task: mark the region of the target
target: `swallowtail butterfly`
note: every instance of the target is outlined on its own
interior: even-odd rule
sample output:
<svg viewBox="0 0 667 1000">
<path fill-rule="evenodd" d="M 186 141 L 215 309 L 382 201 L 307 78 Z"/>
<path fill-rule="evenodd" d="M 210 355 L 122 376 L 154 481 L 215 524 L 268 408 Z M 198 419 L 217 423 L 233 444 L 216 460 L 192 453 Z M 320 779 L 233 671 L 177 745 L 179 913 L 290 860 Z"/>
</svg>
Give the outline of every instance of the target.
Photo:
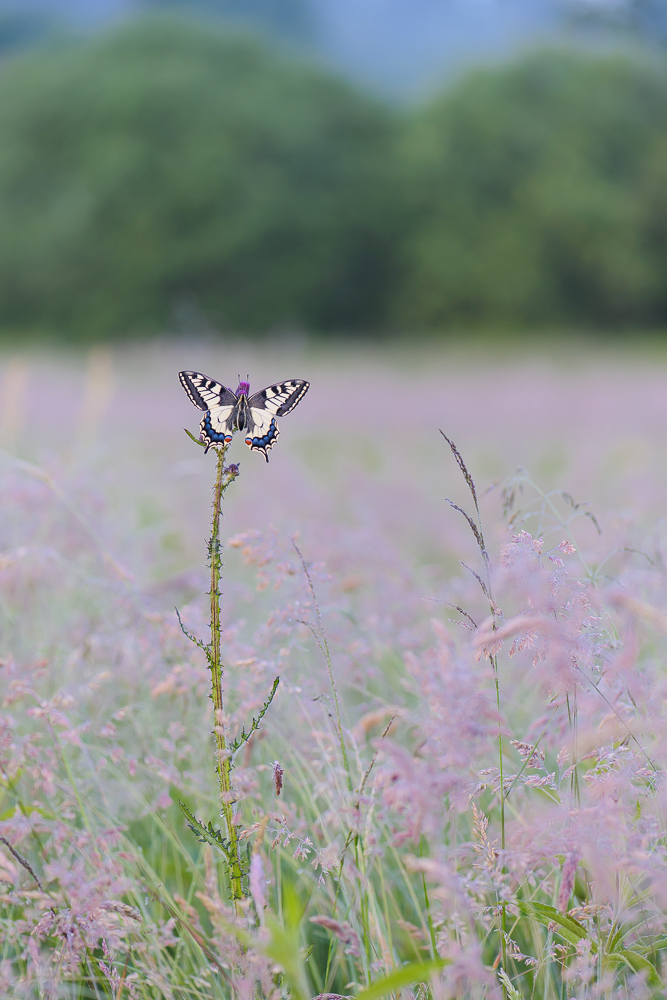
<svg viewBox="0 0 667 1000">
<path fill-rule="evenodd" d="M 300 401 L 308 390 L 310 383 L 302 380 L 289 380 L 272 385 L 249 397 L 249 382 L 240 381 L 236 392 L 198 372 L 181 371 L 178 377 L 192 403 L 201 410 L 206 411 L 200 425 L 200 439 L 206 443 L 206 452 L 212 446 L 228 444 L 236 430 L 246 432 L 245 442 L 250 449 L 261 452 L 268 463 L 268 451 L 274 444 L 279 434 L 276 418 L 288 414 Z"/>
</svg>

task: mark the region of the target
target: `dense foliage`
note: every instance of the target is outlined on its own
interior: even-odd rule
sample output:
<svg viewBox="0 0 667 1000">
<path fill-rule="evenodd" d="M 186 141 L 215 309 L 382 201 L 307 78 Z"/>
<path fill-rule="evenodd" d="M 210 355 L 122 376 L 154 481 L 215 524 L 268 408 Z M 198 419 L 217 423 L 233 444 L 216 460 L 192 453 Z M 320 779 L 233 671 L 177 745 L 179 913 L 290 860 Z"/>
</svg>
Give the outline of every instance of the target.
<svg viewBox="0 0 667 1000">
<path fill-rule="evenodd" d="M 529 322 L 643 323 L 664 322 L 667 312 L 667 205 L 663 183 L 667 164 L 667 80 L 663 72 L 619 57 L 598 58 L 567 52 L 540 52 L 508 68 L 478 71 L 418 115 L 405 134 L 407 174 L 414 205 L 414 225 L 404 244 L 406 279 L 397 305 L 406 323 L 440 327 L 452 318 L 482 321 Z"/>
<path fill-rule="evenodd" d="M 623 57 L 550 50 L 525 56 L 511 64 L 472 72 L 442 94 L 416 109 L 392 110 L 314 66 L 212 25 L 157 16 L 75 45 L 64 45 L 6 60 L 0 78 L 0 330 L 53 331 L 72 339 L 201 326 L 262 332 L 272 327 L 297 325 L 319 330 L 386 328 L 445 330 L 448 326 L 554 324 L 661 326 L 667 318 L 667 78 L 660 64 Z"/>
<path fill-rule="evenodd" d="M 367 322 L 385 282 L 385 228 L 391 216 L 382 179 L 390 134 L 387 114 L 343 83 L 314 69 L 273 55 L 254 42 L 197 25 L 160 19 L 132 26 L 78 48 L 31 55 L 5 67 L 0 84 L 0 226 L 4 236 L 0 253 L 0 325 L 48 327 L 90 336 L 167 324 L 172 310 L 193 300 L 214 324 L 263 328 L 297 320 L 318 326 Z"/>
</svg>

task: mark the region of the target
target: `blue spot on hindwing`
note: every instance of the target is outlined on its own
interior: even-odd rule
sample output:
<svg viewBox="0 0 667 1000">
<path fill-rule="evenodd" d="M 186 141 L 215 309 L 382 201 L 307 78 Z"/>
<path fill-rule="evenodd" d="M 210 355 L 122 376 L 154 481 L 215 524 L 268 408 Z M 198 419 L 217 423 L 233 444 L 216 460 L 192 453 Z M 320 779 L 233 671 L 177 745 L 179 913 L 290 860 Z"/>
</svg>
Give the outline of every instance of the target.
<svg viewBox="0 0 667 1000">
<path fill-rule="evenodd" d="M 272 446 L 277 439 L 279 432 L 275 419 L 276 418 L 272 418 L 270 426 L 266 433 L 261 437 L 257 436 L 250 438 L 246 438 L 246 442 L 252 449 L 264 451 Z"/>
<path fill-rule="evenodd" d="M 211 421 L 210 411 L 207 411 L 201 421 L 201 427 L 202 435 L 207 442 L 209 447 L 213 443 L 223 442 L 231 440 L 231 435 L 227 432 L 218 432 L 213 429 Z"/>
</svg>

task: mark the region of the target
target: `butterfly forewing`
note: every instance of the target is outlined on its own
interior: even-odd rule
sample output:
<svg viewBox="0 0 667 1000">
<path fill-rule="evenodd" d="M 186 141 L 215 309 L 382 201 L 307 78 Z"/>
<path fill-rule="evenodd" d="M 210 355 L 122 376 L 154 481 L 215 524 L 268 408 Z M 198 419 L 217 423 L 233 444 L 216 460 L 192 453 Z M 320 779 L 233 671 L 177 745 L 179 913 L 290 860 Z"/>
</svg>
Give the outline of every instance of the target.
<svg viewBox="0 0 667 1000">
<path fill-rule="evenodd" d="M 192 403 L 201 410 L 211 410 L 217 407 L 233 407 L 237 401 L 235 393 L 223 385 L 198 372 L 190 371 L 180 371 L 179 378 L 181 383 Z"/>
<path fill-rule="evenodd" d="M 302 380 L 289 380 L 272 385 L 255 394 L 249 398 L 248 402 L 251 409 L 267 410 L 275 416 L 283 416 L 289 413 L 300 401 L 308 390 L 310 383 Z"/>
</svg>

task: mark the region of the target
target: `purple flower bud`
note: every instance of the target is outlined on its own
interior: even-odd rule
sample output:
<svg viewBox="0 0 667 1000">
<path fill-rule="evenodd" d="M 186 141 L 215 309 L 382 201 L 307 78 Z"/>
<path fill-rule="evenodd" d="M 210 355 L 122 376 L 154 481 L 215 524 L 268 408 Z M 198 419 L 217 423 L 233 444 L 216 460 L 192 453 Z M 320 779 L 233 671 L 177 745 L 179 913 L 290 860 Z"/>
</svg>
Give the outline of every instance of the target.
<svg viewBox="0 0 667 1000">
<path fill-rule="evenodd" d="M 250 386 L 248 381 L 240 381 L 236 391 L 236 396 L 244 395 L 248 395 Z"/>
<path fill-rule="evenodd" d="M 236 477 L 239 473 L 239 464 L 233 463 L 223 469 L 225 475 Z"/>
</svg>

